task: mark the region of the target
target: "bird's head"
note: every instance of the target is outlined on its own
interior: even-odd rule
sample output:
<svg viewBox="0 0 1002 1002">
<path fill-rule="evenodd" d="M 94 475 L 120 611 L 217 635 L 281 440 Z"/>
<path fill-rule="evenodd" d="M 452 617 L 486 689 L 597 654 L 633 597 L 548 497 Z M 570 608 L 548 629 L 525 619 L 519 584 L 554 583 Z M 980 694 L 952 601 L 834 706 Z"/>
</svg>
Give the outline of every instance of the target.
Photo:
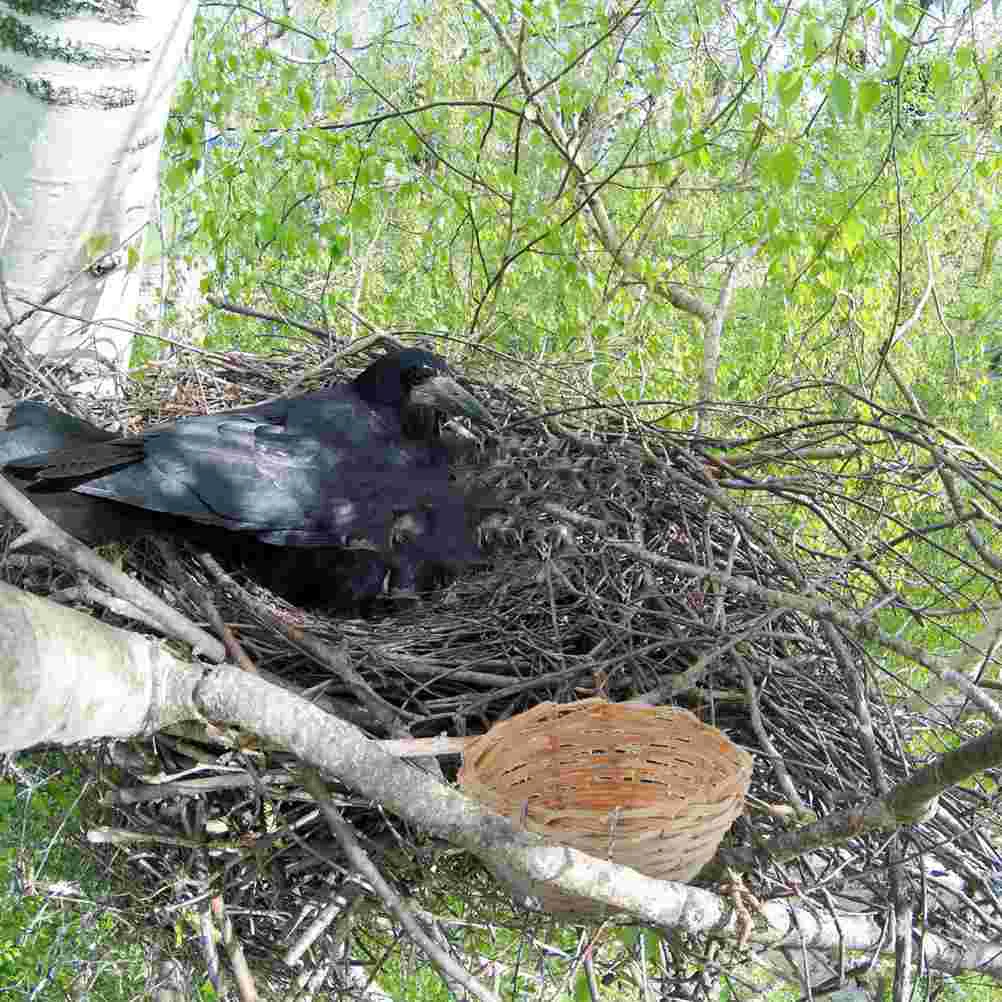
<svg viewBox="0 0 1002 1002">
<path fill-rule="evenodd" d="M 464 416 L 488 425 L 492 423 L 489 414 L 476 398 L 462 387 L 451 375 L 444 359 L 424 349 L 410 348 L 387 354 L 368 367 L 353 383 L 360 394 L 369 403 L 395 407 L 401 411 L 434 413 L 439 416 Z"/>
</svg>

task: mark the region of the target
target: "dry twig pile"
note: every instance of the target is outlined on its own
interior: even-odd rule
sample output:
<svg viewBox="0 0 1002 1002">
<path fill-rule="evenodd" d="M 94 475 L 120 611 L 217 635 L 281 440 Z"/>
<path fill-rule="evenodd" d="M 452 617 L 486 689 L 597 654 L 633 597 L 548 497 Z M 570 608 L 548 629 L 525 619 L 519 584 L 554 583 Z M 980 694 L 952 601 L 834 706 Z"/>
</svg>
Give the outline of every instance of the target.
<svg viewBox="0 0 1002 1002">
<path fill-rule="evenodd" d="M 458 473 L 504 499 L 504 510 L 482 525 L 487 561 L 418 603 L 387 602 L 376 619 L 334 618 L 290 607 L 229 567 L 229 579 L 183 548 L 144 541 L 123 555 L 130 571 L 195 621 L 229 623 L 250 659 L 270 677 L 380 737 L 475 734 L 544 700 L 563 702 L 594 693 L 685 705 L 756 754 L 751 807 L 729 838 L 738 848 L 892 786 L 916 766 L 915 748 L 936 749 L 942 730 L 920 743 L 922 718 L 891 707 L 885 693 L 907 694 L 908 671 L 938 664 L 928 651 L 977 622 L 977 599 L 991 600 L 1001 575 L 965 533 L 973 498 L 997 520 L 999 471 L 937 429 L 829 387 L 846 418 L 819 420 L 793 406 L 724 409 L 733 437 L 714 443 L 659 426 L 665 407 L 612 405 L 538 414 L 561 393 L 473 383 L 502 429 L 470 450 Z M 332 964 L 361 892 L 344 881 L 326 824 L 297 782 L 289 755 L 243 744 L 222 748 L 197 735 L 163 735 L 151 749 L 116 750 L 105 823 L 140 840 L 107 857 L 145 884 L 156 917 L 165 921 L 211 889 L 224 898 L 245 950 L 283 983 L 291 977 L 283 962 L 336 891 L 345 898 L 311 948 L 316 964 Z M 936 816 L 899 836 L 861 835 L 836 848 L 818 847 L 789 863 L 761 863 L 745 880 L 760 898 L 801 894 L 823 909 L 887 909 L 891 866 L 922 900 L 928 930 L 992 939 L 1002 931 L 994 789 L 973 783 L 944 794 Z M 446 853 L 430 872 L 431 846 L 346 790 L 340 802 L 377 863 L 420 902 L 441 941 L 457 948 L 466 922 L 536 923 L 489 892 L 490 879 L 465 857 Z M 209 354 L 180 357 L 138 384 L 129 401 L 133 424 L 252 402 L 329 374 L 314 356 L 256 357 Z M 14 584 L 79 599 L 79 581 L 36 558 L 7 560 L 4 573 Z M 376 967 L 388 929 L 376 920 L 357 933 L 357 945 Z M 952 483 L 951 510 L 932 516 L 929 499 L 944 498 L 943 477 Z M 904 627 L 924 632 L 925 648 L 905 641 Z M 444 759 L 448 779 L 459 763 Z"/>
</svg>

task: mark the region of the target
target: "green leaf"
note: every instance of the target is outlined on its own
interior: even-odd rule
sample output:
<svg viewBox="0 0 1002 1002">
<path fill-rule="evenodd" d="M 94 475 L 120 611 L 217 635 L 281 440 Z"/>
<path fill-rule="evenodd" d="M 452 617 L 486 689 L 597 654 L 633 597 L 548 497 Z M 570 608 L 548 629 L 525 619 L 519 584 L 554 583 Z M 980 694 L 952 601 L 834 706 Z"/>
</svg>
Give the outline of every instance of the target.
<svg viewBox="0 0 1002 1002">
<path fill-rule="evenodd" d="M 164 183 L 169 191 L 176 192 L 185 186 L 188 178 L 188 172 L 183 164 L 175 165 L 168 169 L 164 177 Z"/>
<path fill-rule="evenodd" d="M 662 937 L 661 933 L 657 930 L 646 927 L 643 931 L 643 936 L 645 943 L 645 949 L 649 963 L 656 963 L 659 956 L 660 945 Z"/>
<path fill-rule="evenodd" d="M 96 233 L 86 239 L 84 245 L 84 252 L 85 256 L 88 260 L 98 257 L 106 252 L 112 245 L 112 239 L 110 233 Z"/>
<path fill-rule="evenodd" d="M 636 926 L 626 926 L 624 927 L 618 927 L 615 931 L 615 936 L 625 947 L 629 948 L 633 947 L 638 940 L 640 935 L 640 928 Z"/>
<path fill-rule="evenodd" d="M 795 102 L 799 97 L 803 87 L 803 73 L 798 70 L 780 72 L 777 81 L 777 92 L 782 108 L 787 108 Z"/>
<path fill-rule="evenodd" d="M 803 55 L 805 63 L 813 63 L 817 56 L 819 49 L 816 35 L 817 29 L 817 22 L 811 22 L 805 26 L 803 38 Z"/>
<path fill-rule="evenodd" d="M 930 88 L 934 94 L 941 95 L 950 81 L 951 73 L 950 66 L 947 60 L 943 59 L 938 59 L 933 62 L 930 73 L 929 82 Z"/>
<path fill-rule="evenodd" d="M 705 137 L 701 134 L 695 138 L 699 145 L 697 145 L 691 158 L 695 162 L 697 169 L 708 170 L 713 162 L 709 146 L 705 141 Z"/>
<path fill-rule="evenodd" d="M 349 214 L 351 222 L 354 226 L 363 226 L 370 218 L 372 214 L 372 208 L 368 201 L 359 199 L 355 202 Z"/>
<path fill-rule="evenodd" d="M 791 188 L 799 173 L 801 164 L 795 148 L 791 144 L 787 144 L 765 160 L 764 169 L 767 178 L 775 182 L 785 190 Z"/>
<path fill-rule="evenodd" d="M 892 77 L 896 77 L 901 71 L 911 47 L 908 37 L 895 36 L 892 41 L 890 57 L 887 72 L 887 76 Z"/>
<path fill-rule="evenodd" d="M 127 271 L 132 273 L 140 263 L 140 254 L 138 248 L 134 245 L 129 245 L 127 252 Z"/>
<path fill-rule="evenodd" d="M 858 89 L 857 106 L 861 114 L 865 115 L 871 111 L 878 103 L 881 96 L 881 86 L 877 81 L 871 80 L 866 80 L 861 83 Z"/>
<path fill-rule="evenodd" d="M 848 120 L 852 107 L 852 86 L 846 77 L 840 73 L 836 73 L 832 80 L 829 95 L 837 117 L 843 121 Z"/>
<path fill-rule="evenodd" d="M 819 21 L 814 21 L 805 26 L 804 37 L 804 63 L 813 63 L 820 52 L 827 48 L 830 43 L 830 33 L 826 25 Z"/>
<path fill-rule="evenodd" d="M 277 223 L 275 216 L 270 212 L 263 212 L 257 218 L 255 225 L 255 229 L 259 240 L 263 243 L 267 243 L 271 241 L 276 233 Z"/>
<path fill-rule="evenodd" d="M 313 95 L 309 87 L 301 83 L 296 88 L 295 93 L 296 99 L 303 113 L 304 117 L 310 117 L 313 107 Z"/>
<path fill-rule="evenodd" d="M 865 229 L 862 223 L 855 217 L 851 217 L 842 224 L 841 233 L 842 242 L 848 252 L 851 254 L 855 248 L 860 244 L 865 234 Z"/>
</svg>

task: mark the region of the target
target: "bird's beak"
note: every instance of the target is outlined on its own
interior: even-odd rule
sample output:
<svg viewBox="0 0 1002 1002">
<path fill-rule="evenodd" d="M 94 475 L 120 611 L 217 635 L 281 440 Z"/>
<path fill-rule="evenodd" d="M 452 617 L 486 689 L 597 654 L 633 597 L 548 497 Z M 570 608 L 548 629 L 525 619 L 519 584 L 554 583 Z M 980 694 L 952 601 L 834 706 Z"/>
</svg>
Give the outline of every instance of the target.
<svg viewBox="0 0 1002 1002">
<path fill-rule="evenodd" d="M 429 407 L 448 415 L 463 415 L 486 425 L 494 425 L 491 416 L 476 398 L 458 384 L 452 377 L 440 375 L 426 379 L 413 388 L 410 394 L 410 402 Z"/>
</svg>

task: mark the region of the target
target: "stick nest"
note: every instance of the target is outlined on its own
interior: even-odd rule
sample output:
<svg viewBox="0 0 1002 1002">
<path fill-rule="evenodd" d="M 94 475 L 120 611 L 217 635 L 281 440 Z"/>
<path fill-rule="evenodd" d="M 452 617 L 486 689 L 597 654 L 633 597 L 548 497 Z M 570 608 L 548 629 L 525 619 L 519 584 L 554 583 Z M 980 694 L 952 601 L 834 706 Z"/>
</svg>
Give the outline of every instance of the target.
<svg viewBox="0 0 1002 1002">
<path fill-rule="evenodd" d="M 693 423 L 682 407 L 598 403 L 570 386 L 566 372 L 523 366 L 467 383 L 498 420 L 499 433 L 477 439 L 459 464 L 458 475 L 505 502 L 481 527 L 487 560 L 420 601 L 386 601 L 372 619 L 333 617 L 291 607 L 229 566 L 243 590 L 219 582 L 193 552 L 144 540 L 121 555 L 129 571 L 193 619 L 204 623 L 206 595 L 257 666 L 275 680 L 384 739 L 393 720 L 416 737 L 475 734 L 545 700 L 564 702 L 591 695 L 682 704 L 756 755 L 749 808 L 727 838 L 739 847 L 880 792 L 946 746 L 952 735 L 895 704 L 923 674 L 921 650 L 949 649 L 980 627 L 981 601 L 994 595 L 998 575 L 949 509 L 933 513 L 945 470 L 957 498 L 976 498 L 990 513 L 983 530 L 990 542 L 998 515 L 991 463 L 915 417 L 889 412 L 839 387 L 821 388 L 844 418 L 816 419 L 817 386 L 778 401 L 716 409 L 713 416 L 728 436 L 714 441 L 669 428 Z M 233 905 L 243 947 L 283 982 L 291 976 L 279 959 L 330 897 L 334 848 L 326 825 L 296 784 L 289 755 L 237 741 L 222 749 L 200 735 L 173 734 L 149 746 L 113 752 L 104 822 L 158 844 L 120 847 L 108 866 L 131 862 L 129 880 L 142 882 L 166 923 L 186 894 L 176 874 L 197 859 L 203 881 Z M 988 778 L 946 792 L 933 819 L 902 830 L 897 840 L 868 835 L 745 875 L 759 899 L 799 893 L 822 909 L 885 910 L 892 858 L 925 906 L 926 929 L 996 939 L 1002 926 L 994 787 Z M 146 372 L 128 393 L 128 413 L 96 416 L 127 421 L 130 430 L 180 414 L 243 405 L 355 374 L 367 357 L 325 359 L 309 352 L 272 358 L 217 353 L 183 354 Z M 448 919 L 520 926 L 541 921 L 507 904 L 484 871 L 458 850 L 444 851 L 343 790 L 342 806 L 377 863 L 429 910 Z M 9 581 L 37 591 L 79 597 L 71 576 L 36 558 L 12 558 L 4 564 Z M 328 657 L 294 640 L 275 620 L 324 642 Z M 354 668 L 355 682 L 332 668 L 331 656 Z M 386 929 L 368 925 L 372 955 Z M 135 629 L 105 607 L 95 614 Z M 453 779 L 458 760 L 443 759 L 446 778 Z M 313 949 L 331 946 L 335 923 Z M 426 867 L 432 853 L 440 862 L 433 877 Z M 921 636 L 913 651 L 900 637 Z M 150 785 L 150 772 L 170 775 Z"/>
</svg>

